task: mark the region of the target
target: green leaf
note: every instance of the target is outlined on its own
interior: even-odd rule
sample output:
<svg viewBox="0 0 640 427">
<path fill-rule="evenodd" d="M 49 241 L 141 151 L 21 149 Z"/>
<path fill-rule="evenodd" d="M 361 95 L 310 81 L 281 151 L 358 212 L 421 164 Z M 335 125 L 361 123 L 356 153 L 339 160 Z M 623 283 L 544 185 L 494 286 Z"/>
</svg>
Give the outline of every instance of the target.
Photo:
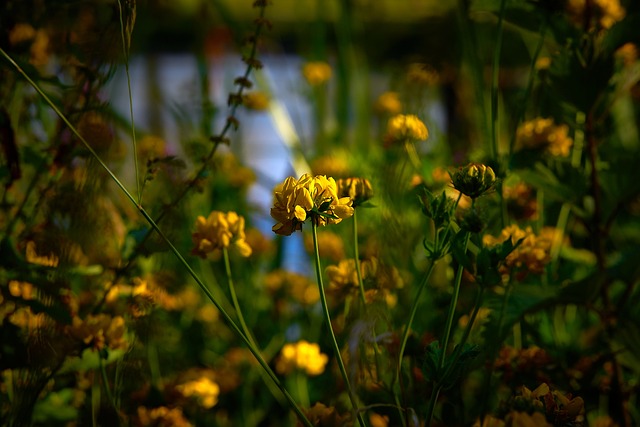
<svg viewBox="0 0 640 427">
<path fill-rule="evenodd" d="M 461 265 L 468 271 L 473 272 L 473 263 L 471 259 L 467 254 L 465 242 L 467 238 L 467 231 L 461 230 L 453 236 L 451 243 L 451 253 L 456 261 Z"/>
</svg>

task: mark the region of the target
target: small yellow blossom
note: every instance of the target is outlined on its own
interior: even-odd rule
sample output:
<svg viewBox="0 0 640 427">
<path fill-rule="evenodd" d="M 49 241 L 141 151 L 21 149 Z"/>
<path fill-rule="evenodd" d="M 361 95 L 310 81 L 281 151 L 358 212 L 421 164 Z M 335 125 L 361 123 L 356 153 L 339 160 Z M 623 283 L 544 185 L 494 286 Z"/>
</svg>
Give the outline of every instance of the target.
<svg viewBox="0 0 640 427">
<path fill-rule="evenodd" d="M 516 136 L 516 141 L 518 149 L 543 149 L 553 156 L 561 157 L 565 157 L 569 155 L 573 141 L 568 135 L 569 129 L 567 125 L 555 125 L 553 119 L 549 118 L 538 118 L 525 122 L 518 128 Z"/>
<path fill-rule="evenodd" d="M 488 246 L 492 246 L 503 242 L 510 238 L 513 244 L 522 239 L 520 245 L 513 250 L 506 258 L 501 270 L 506 275 L 509 271 L 518 272 L 517 277 L 521 279 L 530 273 L 535 274 L 542 274 L 546 265 L 551 259 L 550 253 L 552 247 L 556 244 L 566 243 L 561 231 L 553 227 L 545 227 L 537 237 L 533 232 L 531 227 L 527 227 L 523 230 L 516 225 L 511 225 L 503 229 L 498 238 L 486 234 L 483 238 L 483 243 Z"/>
<path fill-rule="evenodd" d="M 376 101 L 374 107 L 375 111 L 380 114 L 386 114 L 393 115 L 400 114 L 402 110 L 402 104 L 399 97 L 399 93 L 390 91 L 381 94 Z"/>
<path fill-rule="evenodd" d="M 419 141 L 426 140 L 429 134 L 426 126 L 416 115 L 407 115 L 397 114 L 388 120 L 385 138 L 385 144 L 388 145 L 398 142 L 411 141 Z"/>
<path fill-rule="evenodd" d="M 316 284 L 307 277 L 300 274 L 283 270 L 276 270 L 267 274 L 264 280 L 265 286 L 272 295 L 281 290 L 283 291 L 300 304 L 307 306 L 312 305 L 319 301 L 319 290 Z M 325 234 L 321 232 L 319 235 Z"/>
<path fill-rule="evenodd" d="M 328 356 L 320 352 L 320 347 L 316 344 L 302 340 L 296 343 L 289 343 L 284 346 L 276 363 L 276 370 L 281 374 L 288 374 L 297 369 L 305 371 L 307 375 L 314 376 L 320 375 L 323 372 L 328 361 Z"/>
<path fill-rule="evenodd" d="M 503 185 L 503 195 L 508 207 L 510 211 L 516 219 L 527 220 L 532 220 L 537 218 L 537 200 L 532 188 L 523 182 L 520 182 L 513 185 Z"/>
<path fill-rule="evenodd" d="M 613 26 L 616 22 L 620 21 L 625 17 L 626 13 L 625 9 L 622 7 L 619 0 L 594 0 L 590 2 L 591 9 L 591 16 L 596 19 L 599 26 L 603 29 L 608 29 Z M 569 0 L 567 3 L 567 9 L 571 17 L 577 25 L 582 25 L 584 18 L 586 4 L 586 0 Z"/>
<path fill-rule="evenodd" d="M 83 319 L 77 316 L 73 317 L 71 325 L 67 326 L 66 331 L 70 336 L 83 342 L 86 346 L 95 350 L 101 350 L 106 347 L 110 349 L 122 349 L 126 348 L 127 344 L 124 338 L 125 330 L 125 322 L 123 317 L 119 316 L 112 317 L 106 314 L 98 314 L 96 315 L 89 315 Z"/>
<path fill-rule="evenodd" d="M 258 111 L 262 111 L 267 109 L 270 101 L 268 96 L 264 92 L 256 91 L 252 91 L 254 92 L 249 92 L 243 95 L 243 104 L 247 109 Z"/>
<path fill-rule="evenodd" d="M 186 398 L 192 397 L 196 398 L 201 406 L 206 409 L 209 409 L 215 406 L 218 402 L 218 398 L 220 391 L 220 387 L 212 380 L 206 377 L 201 377 L 201 378 L 177 386 L 176 389 Z"/>
<path fill-rule="evenodd" d="M 302 72 L 303 76 L 306 80 L 311 86 L 317 86 L 322 84 L 326 82 L 330 79 L 332 74 L 332 70 L 329 64 L 325 62 L 319 61 L 315 61 L 309 62 L 303 65 Z"/>
<path fill-rule="evenodd" d="M 638 50 L 637 46 L 633 43 L 628 42 L 630 43 L 626 43 L 616 50 L 615 56 L 620 59 L 625 66 L 629 66 L 635 62 L 638 58 Z"/>
<path fill-rule="evenodd" d="M 245 240 L 244 225 L 244 218 L 233 211 L 226 213 L 218 211 L 213 211 L 206 219 L 202 216 L 198 216 L 196 223 L 196 230 L 192 235 L 194 246 L 192 253 L 203 258 L 215 252 L 224 248 L 229 248 L 232 242 L 242 257 L 247 257 L 251 255 L 252 250 Z"/>
<path fill-rule="evenodd" d="M 385 416 L 375 413 L 371 413 L 369 417 L 369 419 L 371 427 L 388 427 L 389 425 L 389 417 L 385 415 Z"/>
<path fill-rule="evenodd" d="M 51 267 L 57 267 L 59 263 L 59 258 L 52 253 L 45 256 L 38 254 L 36 249 L 36 245 L 33 241 L 29 241 L 26 246 L 26 250 L 25 257 L 28 262 L 35 264 Z"/>
<path fill-rule="evenodd" d="M 535 65 L 535 69 L 540 71 L 549 69 L 551 65 L 551 58 L 547 56 L 545 56 L 537 58 Z"/>
<path fill-rule="evenodd" d="M 296 179 L 290 176 L 274 190 L 274 205 L 271 209 L 271 216 L 278 222 L 271 228 L 276 234 L 285 235 L 290 235 L 297 230 L 301 230 L 303 223 L 310 217 L 317 225 L 336 224 L 353 215 L 352 200 L 347 197 L 339 198 L 336 183 L 333 178 L 320 175 L 313 177 L 307 173 Z"/>
<path fill-rule="evenodd" d="M 18 23 L 13 27 L 9 33 L 9 43 L 13 46 L 23 42 L 33 40 L 36 35 L 36 31 L 33 26 L 27 23 Z"/>
<path fill-rule="evenodd" d="M 352 206 L 355 208 L 373 197 L 373 190 L 371 184 L 368 179 L 362 178 L 347 178 L 337 180 L 338 193 L 340 197 L 347 197 L 351 198 L 353 202 Z"/>
<path fill-rule="evenodd" d="M 367 291 L 370 299 L 380 298 L 386 301 L 390 305 L 394 305 L 393 296 L 389 294 L 389 291 L 401 288 L 404 286 L 403 280 L 395 267 L 390 267 L 383 264 L 376 258 L 371 258 L 360 261 L 360 267 L 363 281 L 366 283 L 372 282 L 374 288 Z M 359 283 L 354 259 L 341 260 L 337 265 L 331 265 L 326 267 L 325 272 L 329 280 L 328 291 L 334 294 L 345 294 L 350 292 L 354 292 L 359 288 Z"/>
</svg>

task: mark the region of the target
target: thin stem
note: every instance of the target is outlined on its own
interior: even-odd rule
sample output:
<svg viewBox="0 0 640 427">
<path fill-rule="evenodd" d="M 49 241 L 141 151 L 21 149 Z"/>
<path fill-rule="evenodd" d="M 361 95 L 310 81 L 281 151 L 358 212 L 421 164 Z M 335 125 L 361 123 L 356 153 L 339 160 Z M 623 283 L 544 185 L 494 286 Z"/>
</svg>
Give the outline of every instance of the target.
<svg viewBox="0 0 640 427">
<path fill-rule="evenodd" d="M 118 1 L 120 26 L 124 57 L 124 61 L 128 92 L 132 139 L 134 163 L 137 194 L 137 202 L 141 204 L 142 191 L 140 181 L 136 136 L 133 108 L 133 101 L 129 68 L 129 52 L 130 40 L 133 23 L 133 19 L 130 18 L 135 12 L 135 10 L 129 10 L 128 15 L 129 19 L 127 24 L 131 23 L 131 28 L 125 28 L 123 16 L 123 9 L 121 0 Z"/>
<path fill-rule="evenodd" d="M 358 419 L 359 423 L 362 427 L 366 426 L 363 417 L 359 410 L 356 397 L 352 390 L 348 375 L 341 354 L 332 325 L 323 283 L 321 268 L 317 235 L 317 223 L 312 219 L 312 229 L 315 257 L 315 267 L 320 296 L 323 312 L 330 334 L 333 347 L 339 368 L 345 384 L 353 409 Z"/>
<path fill-rule="evenodd" d="M 359 256 L 358 234 L 357 217 L 357 209 L 354 209 L 353 218 L 352 222 L 353 226 L 354 256 L 354 258 L 359 287 L 361 300 L 364 308 L 366 309 L 366 302 L 365 293 L 362 275 Z"/>
<path fill-rule="evenodd" d="M 116 411 L 118 410 L 115 404 L 115 401 L 111 392 L 107 376 L 106 369 L 102 355 L 101 353 L 99 356 L 99 369 L 100 369 L 103 386 L 109 402 Z"/>
<path fill-rule="evenodd" d="M 0 53 L 31 85 L 42 98 L 67 126 L 105 171 L 130 202 L 136 206 L 139 212 L 169 248 L 174 255 L 187 271 L 207 297 L 219 311 L 229 326 L 242 340 L 271 379 L 283 394 L 302 423 L 308 427 L 313 427 L 302 411 L 257 349 L 247 338 L 238 326 L 220 304 L 197 274 L 173 244 L 160 229 L 157 224 L 143 207 L 136 200 L 111 170 L 97 154 L 86 140 L 70 122 L 69 120 L 43 91 L 5 51 L 0 46 Z"/>
<path fill-rule="evenodd" d="M 456 274 L 452 299 L 450 304 L 445 327 L 444 335 L 441 346 L 441 352 L 437 367 L 440 371 L 444 368 L 451 331 L 461 285 L 462 274 L 464 270 L 463 266 L 459 265 Z M 436 402 L 442 387 L 441 385 L 436 385 L 436 387 L 432 393 L 429 404 L 426 421 L 426 426 L 429 427 L 431 424 L 433 414 Z M 470 234 L 469 232 L 466 232 L 464 238 L 463 251 L 466 251 Z"/>
<path fill-rule="evenodd" d="M 228 287 L 232 302 L 242 329 L 246 337 L 253 345 L 257 347 L 257 346 L 247 325 L 246 324 L 243 314 L 238 301 L 232 276 L 231 271 L 228 252 L 227 247 L 222 249 L 225 268 L 225 272 L 227 277 Z"/>
<path fill-rule="evenodd" d="M 433 260 L 430 264 L 426 273 L 424 276 L 422 281 L 419 286 L 418 291 L 414 299 L 408 322 L 406 325 L 402 336 L 395 376 L 394 383 L 399 382 L 403 358 L 408 338 L 419 303 L 421 294 L 426 286 L 433 271 L 437 260 Z M 396 401 L 403 427 L 407 425 L 405 421 L 403 411 L 396 393 Z"/>
<path fill-rule="evenodd" d="M 498 139 L 497 135 L 498 119 L 498 102 L 499 70 L 504 25 L 503 24 L 506 6 L 506 0 L 501 0 L 496 41 L 493 58 L 492 80 L 491 87 L 491 141 L 490 150 L 492 160 L 498 160 Z"/>
</svg>

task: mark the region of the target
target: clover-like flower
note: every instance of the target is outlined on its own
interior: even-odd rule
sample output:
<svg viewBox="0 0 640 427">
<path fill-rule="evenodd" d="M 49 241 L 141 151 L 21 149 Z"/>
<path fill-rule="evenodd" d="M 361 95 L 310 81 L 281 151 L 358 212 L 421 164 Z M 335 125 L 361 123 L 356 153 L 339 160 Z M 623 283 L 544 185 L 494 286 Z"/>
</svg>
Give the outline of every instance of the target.
<svg viewBox="0 0 640 427">
<path fill-rule="evenodd" d="M 560 157 L 567 157 L 573 144 L 572 140 L 568 135 L 569 129 L 567 125 L 556 125 L 552 118 L 537 118 L 523 123 L 518 129 L 516 135 L 516 141 L 518 149 L 530 149 L 534 150 L 541 149 L 553 156 Z"/>
<path fill-rule="evenodd" d="M 220 391 L 219 385 L 207 377 L 202 377 L 177 386 L 176 388 L 183 396 L 188 398 L 192 397 L 196 399 L 203 408 L 209 409 L 215 406 L 218 402 L 218 398 Z"/>
<path fill-rule="evenodd" d="M 277 186 L 274 192 L 274 205 L 271 209 L 271 216 L 278 222 L 271 228 L 276 234 L 285 235 L 290 235 L 297 230 L 301 230 L 303 224 L 309 217 L 317 225 L 336 224 L 353 215 L 352 200 L 348 197 L 338 197 L 337 186 L 333 178 L 320 175 L 313 177 L 308 174 L 304 174 L 298 179 L 289 176 L 281 185 Z"/>
<path fill-rule="evenodd" d="M 236 213 L 231 211 L 227 213 L 216 211 L 212 211 L 208 217 L 198 216 L 196 223 L 196 230 L 192 235 L 194 246 L 192 250 L 193 254 L 204 258 L 213 253 L 224 248 L 229 248 L 232 242 L 242 256 L 247 257 L 251 255 L 252 250 L 245 240 L 244 223 L 244 218 Z"/>
<path fill-rule="evenodd" d="M 282 374 L 288 374 L 297 369 L 305 371 L 307 375 L 314 376 L 319 375 L 323 372 L 328 361 L 328 356 L 320 352 L 320 348 L 318 344 L 306 342 L 304 339 L 296 343 L 291 343 L 285 344 L 276 363 L 276 370 Z"/>
<path fill-rule="evenodd" d="M 455 171 L 452 176 L 452 183 L 454 188 L 462 193 L 474 199 L 484 194 L 492 188 L 496 182 L 496 177 L 494 172 L 491 167 L 482 164 L 474 163 L 470 163 L 470 164 Z"/>
<path fill-rule="evenodd" d="M 390 118 L 387 124 L 387 128 L 385 138 L 385 143 L 388 145 L 398 142 L 413 141 L 419 141 L 426 140 L 429 135 L 426 125 L 415 115 L 407 115 L 399 114 Z"/>
</svg>

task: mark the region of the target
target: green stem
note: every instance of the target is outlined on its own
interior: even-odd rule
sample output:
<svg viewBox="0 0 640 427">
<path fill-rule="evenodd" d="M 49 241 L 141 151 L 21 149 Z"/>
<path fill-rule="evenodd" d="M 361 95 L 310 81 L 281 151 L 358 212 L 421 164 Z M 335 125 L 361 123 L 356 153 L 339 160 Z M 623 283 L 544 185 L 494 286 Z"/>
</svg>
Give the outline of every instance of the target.
<svg viewBox="0 0 640 427">
<path fill-rule="evenodd" d="M 433 260 L 429 266 L 427 271 L 423 278 L 423 279 L 419 286 L 418 291 L 414 299 L 408 322 L 406 325 L 402 336 L 395 376 L 394 383 L 399 383 L 402 364 L 404 353 L 408 339 L 409 334 L 416 314 L 422 292 L 426 286 L 433 271 L 437 260 Z M 402 422 L 402 426 L 406 426 L 406 423 L 401 405 L 400 404 L 398 395 L 395 393 L 396 405 L 397 405 Z"/>
<path fill-rule="evenodd" d="M 323 283 L 321 268 L 317 235 L 317 225 L 312 217 L 312 229 L 315 257 L 315 267 L 323 313 L 330 333 L 332 345 L 336 356 L 337 362 L 347 390 L 353 409 L 358 419 L 359 423 L 362 427 L 366 426 L 362 415 L 359 410 L 356 397 L 352 390 L 348 375 L 341 354 L 332 325 Z"/>
<path fill-rule="evenodd" d="M 357 217 L 357 209 L 354 209 L 353 218 L 353 227 L 354 253 L 354 258 L 360 293 L 361 301 L 365 310 L 366 310 L 366 302 L 365 293 L 362 275 L 359 256 L 358 234 Z"/>
<path fill-rule="evenodd" d="M 491 144 L 490 148 L 491 158 L 497 161 L 498 157 L 498 139 L 497 135 L 498 119 L 498 103 L 499 69 L 504 25 L 503 25 L 506 6 L 506 0 L 501 0 L 498 22 L 497 35 L 493 58 L 492 80 L 491 87 Z"/>
<path fill-rule="evenodd" d="M 102 354 L 99 354 L 99 369 L 100 369 L 103 386 L 109 402 L 117 412 L 117 409 L 109 384 Z"/>
<path fill-rule="evenodd" d="M 225 268 L 225 272 L 227 277 L 228 287 L 232 302 L 235 310 L 243 332 L 246 337 L 253 345 L 257 347 L 252 335 L 246 323 L 240 307 L 235 289 L 234 283 L 232 277 L 228 251 L 226 247 L 222 249 Z"/>
<path fill-rule="evenodd" d="M 454 286 L 454 290 L 447 317 L 442 345 L 440 346 L 441 352 L 437 367 L 440 371 L 444 368 L 447 351 L 452 328 L 453 322 L 461 285 L 461 280 L 464 269 L 463 265 L 459 265 L 456 274 Z M 432 393 L 429 404 L 426 421 L 426 426 L 429 427 L 431 424 L 433 413 L 438 396 L 442 387 L 441 385 L 437 385 Z M 470 234 L 466 231 L 464 239 L 463 251 L 466 251 Z"/>
<path fill-rule="evenodd" d="M 67 118 L 44 92 L 8 54 L 0 46 L 0 55 L 6 59 L 29 83 L 79 140 L 96 161 L 105 171 L 130 202 L 137 208 L 139 212 L 156 232 L 187 271 L 207 297 L 219 311 L 229 326 L 242 340 L 271 379 L 280 390 L 302 423 L 308 427 L 314 427 L 302 411 L 257 349 L 247 338 L 242 331 L 209 290 L 182 255 L 162 231 L 144 208 L 134 198 L 118 178 L 97 154 L 86 140 L 70 122 Z"/>
<path fill-rule="evenodd" d="M 123 17 L 123 9 L 121 0 L 118 0 L 119 13 L 124 59 L 125 70 L 128 90 L 132 140 L 135 174 L 137 194 L 137 202 L 141 203 L 142 192 L 140 183 L 138 157 L 134 117 L 133 108 L 133 101 L 129 65 L 129 45 L 125 35 L 126 30 Z M 136 12 L 129 10 L 129 15 Z M 129 42 L 130 40 L 130 32 L 129 34 Z"/>
</svg>

